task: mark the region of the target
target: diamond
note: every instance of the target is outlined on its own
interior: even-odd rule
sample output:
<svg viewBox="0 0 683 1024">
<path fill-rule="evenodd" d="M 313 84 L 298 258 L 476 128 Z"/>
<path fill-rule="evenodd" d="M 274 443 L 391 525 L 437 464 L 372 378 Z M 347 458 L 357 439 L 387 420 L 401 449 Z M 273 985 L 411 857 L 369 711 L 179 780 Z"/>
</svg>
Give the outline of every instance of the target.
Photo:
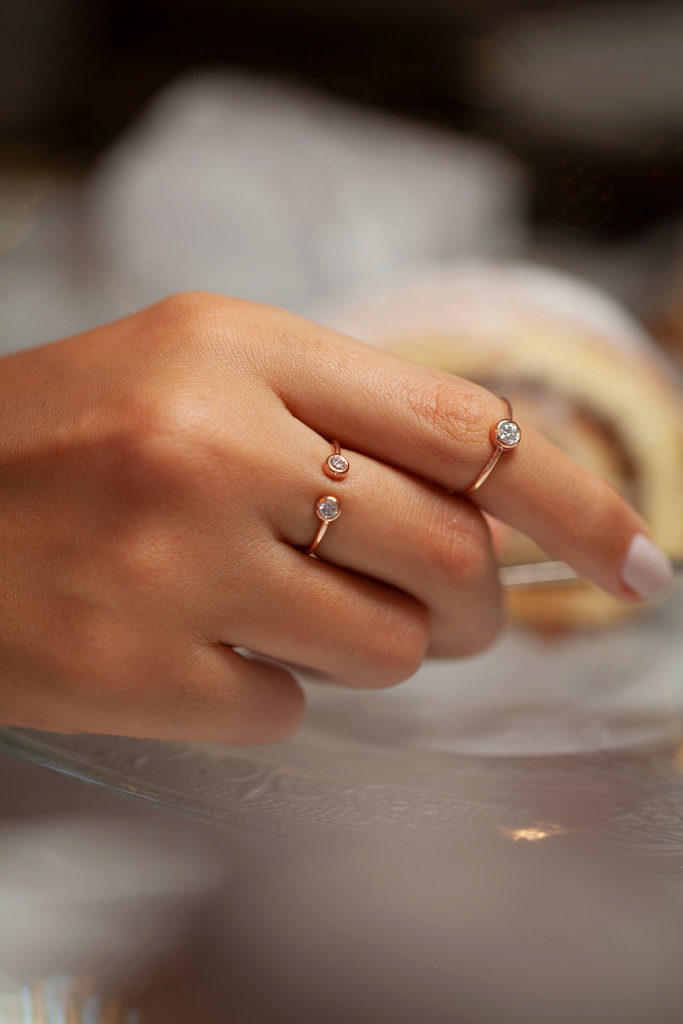
<svg viewBox="0 0 683 1024">
<path fill-rule="evenodd" d="M 336 473 L 344 473 L 348 471 L 349 467 L 349 462 L 342 454 L 333 454 L 328 457 L 327 462 L 329 467 Z"/>
<path fill-rule="evenodd" d="M 318 517 L 324 521 L 331 521 L 337 518 L 340 513 L 339 501 L 335 497 L 329 496 L 321 497 L 316 503 L 315 508 Z"/>
<path fill-rule="evenodd" d="M 507 419 L 503 419 L 496 425 L 496 438 L 499 444 L 503 448 L 513 448 L 518 444 L 521 438 L 521 432 L 519 427 L 514 421 Z"/>
</svg>

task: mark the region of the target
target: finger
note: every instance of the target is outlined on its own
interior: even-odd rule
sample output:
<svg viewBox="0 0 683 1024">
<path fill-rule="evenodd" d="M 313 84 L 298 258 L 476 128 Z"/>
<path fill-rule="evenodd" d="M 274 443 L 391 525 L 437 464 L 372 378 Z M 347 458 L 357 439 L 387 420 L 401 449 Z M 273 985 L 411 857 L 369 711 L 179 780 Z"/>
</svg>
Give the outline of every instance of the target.
<svg viewBox="0 0 683 1024">
<path fill-rule="evenodd" d="M 121 689 L 113 689 L 109 698 L 98 692 L 96 705 L 86 706 L 83 701 L 72 711 L 82 719 L 76 727 L 70 717 L 68 731 L 105 732 L 113 734 L 168 740 L 219 742 L 236 745 L 249 745 L 281 741 L 291 736 L 300 723 L 304 710 L 304 695 L 292 674 L 283 667 L 255 658 L 247 657 L 220 643 L 198 649 L 193 657 L 184 659 L 181 665 L 170 666 L 165 677 L 160 680 L 158 672 L 144 677 L 144 685 L 136 685 L 134 693 L 122 694 Z"/>
<path fill-rule="evenodd" d="M 491 454 L 490 427 L 505 415 L 503 402 L 483 388 L 447 372 L 429 368 L 359 342 L 292 316 L 286 323 L 299 348 L 299 359 L 279 359 L 272 382 L 290 413 L 326 438 L 337 437 L 342 445 L 444 486 L 463 493 L 478 475 Z M 665 589 L 672 575 L 666 559 L 647 539 L 647 524 L 612 487 L 576 463 L 523 420 L 517 418 L 523 437 L 517 448 L 504 454 L 488 480 L 471 498 L 472 502 L 534 538 L 550 555 L 563 560 L 613 594 L 628 601 Z M 282 314 L 272 314 L 282 336 Z"/>
<path fill-rule="evenodd" d="M 222 644 L 203 649 L 196 661 L 192 678 L 166 696 L 164 710 L 166 729 L 181 730 L 185 739 L 192 730 L 193 737 L 238 745 L 247 745 L 276 742 L 290 737 L 297 729 L 303 716 L 305 703 L 302 691 L 291 673 L 282 667 L 254 658 L 247 657 Z"/>
<path fill-rule="evenodd" d="M 311 430 L 301 425 L 301 447 L 310 453 L 292 461 L 299 478 L 286 487 L 293 499 L 284 504 L 278 500 L 271 512 L 281 531 L 281 535 L 296 547 L 305 549 L 315 531 L 314 519 L 305 513 L 319 495 L 314 488 L 326 488 L 338 498 L 342 514 L 329 527 L 316 552 L 319 558 L 347 570 L 389 584 L 415 597 L 429 609 L 431 628 L 429 655 L 455 657 L 476 653 L 491 643 L 502 626 L 502 599 L 489 529 L 482 514 L 468 501 L 446 494 L 443 489 L 353 451 L 344 450 L 351 466 L 344 480 L 318 484 L 315 480 L 317 469 L 331 449 Z"/>
<path fill-rule="evenodd" d="M 255 575 L 267 581 L 264 600 L 259 600 L 258 615 L 245 614 L 238 625 L 232 622 L 222 635 L 231 646 L 244 647 L 258 654 L 317 671 L 343 684 L 361 688 L 381 688 L 397 684 L 415 673 L 424 659 L 429 642 L 429 614 L 426 608 L 413 598 L 391 587 L 360 576 L 306 555 L 283 540 L 272 539 L 271 543 L 253 550 L 253 568 Z M 301 510 L 309 521 L 311 538 L 319 524 L 313 512 L 313 500 Z M 221 626 L 217 620 L 215 626 L 218 636 Z"/>
</svg>

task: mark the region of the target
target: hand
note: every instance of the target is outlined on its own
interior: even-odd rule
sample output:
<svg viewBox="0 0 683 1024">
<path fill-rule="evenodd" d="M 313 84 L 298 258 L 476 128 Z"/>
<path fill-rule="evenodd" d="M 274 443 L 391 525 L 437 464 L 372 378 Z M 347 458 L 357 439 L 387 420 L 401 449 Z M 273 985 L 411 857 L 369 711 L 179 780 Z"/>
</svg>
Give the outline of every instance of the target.
<svg viewBox="0 0 683 1024">
<path fill-rule="evenodd" d="M 2 360 L 0 378 L 0 713 L 5 724 L 68 732 L 98 732 L 247 744 L 282 739 L 298 727 L 304 696 L 287 664 L 357 687 L 387 687 L 411 676 L 426 655 L 464 657 L 489 645 L 501 627 L 501 595 L 484 510 L 526 532 L 551 553 L 620 598 L 637 600 L 631 584 L 649 570 L 655 586 L 666 581 L 666 563 L 642 539 L 646 525 L 615 491 L 558 450 L 524 422 L 520 447 L 503 456 L 488 481 L 468 500 L 447 490 L 462 491 L 474 480 L 490 455 L 489 429 L 504 413 L 500 399 L 470 382 L 371 348 L 275 308 L 194 292 L 177 296 L 110 325 Z M 320 525 L 312 506 L 327 492 L 338 496 L 342 514 L 329 528 L 314 559 L 303 554 Z M 351 465 L 344 481 L 328 481 L 321 469 L 336 437 Z"/>
</svg>

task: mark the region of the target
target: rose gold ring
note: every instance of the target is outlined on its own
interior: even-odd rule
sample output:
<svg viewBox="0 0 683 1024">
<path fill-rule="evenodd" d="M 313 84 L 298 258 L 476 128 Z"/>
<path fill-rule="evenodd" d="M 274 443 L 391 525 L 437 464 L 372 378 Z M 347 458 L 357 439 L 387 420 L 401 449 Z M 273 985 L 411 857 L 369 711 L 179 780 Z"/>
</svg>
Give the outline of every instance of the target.
<svg viewBox="0 0 683 1024">
<path fill-rule="evenodd" d="M 321 521 L 320 526 L 314 539 L 308 548 L 306 549 L 305 554 L 317 557 L 313 554 L 320 543 L 330 523 L 337 519 L 341 513 L 340 505 L 336 497 L 329 495 L 324 495 L 317 500 L 314 507 L 316 514 Z"/>
<path fill-rule="evenodd" d="M 521 431 L 517 423 L 513 421 L 511 404 L 508 399 L 500 397 L 506 406 L 507 416 L 500 420 L 491 428 L 490 437 L 494 450 L 486 464 L 472 484 L 463 492 L 465 495 L 470 494 L 477 490 L 488 478 L 502 454 L 516 447 L 521 439 Z"/>
<path fill-rule="evenodd" d="M 333 450 L 322 465 L 323 470 L 326 475 L 332 479 L 339 480 L 344 478 L 348 472 L 349 468 L 349 463 L 345 456 L 340 453 L 340 447 L 337 439 L 331 442 Z"/>
<path fill-rule="evenodd" d="M 313 541 L 306 550 L 305 554 L 318 558 L 314 553 L 321 541 L 330 523 L 336 520 L 342 512 L 338 499 L 332 495 L 323 495 L 315 501 L 314 510 L 320 522 L 320 526 Z M 323 472 L 332 479 L 343 480 L 349 471 L 349 461 L 340 451 L 338 440 L 332 440 L 332 452 L 322 465 Z"/>
</svg>

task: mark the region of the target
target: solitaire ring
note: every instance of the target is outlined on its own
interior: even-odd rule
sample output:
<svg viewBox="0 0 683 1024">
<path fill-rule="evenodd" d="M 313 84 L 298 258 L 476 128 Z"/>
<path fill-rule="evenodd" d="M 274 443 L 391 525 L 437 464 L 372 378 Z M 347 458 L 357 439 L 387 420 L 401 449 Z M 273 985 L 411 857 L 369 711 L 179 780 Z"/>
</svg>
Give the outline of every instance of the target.
<svg viewBox="0 0 683 1024">
<path fill-rule="evenodd" d="M 500 420 L 491 428 L 490 437 L 494 449 L 487 462 L 475 480 L 463 493 L 467 495 L 477 490 L 488 478 L 503 453 L 516 447 L 521 439 L 521 431 L 519 425 L 513 421 L 511 404 L 507 398 L 500 398 L 506 405 L 507 416 Z"/>
</svg>

